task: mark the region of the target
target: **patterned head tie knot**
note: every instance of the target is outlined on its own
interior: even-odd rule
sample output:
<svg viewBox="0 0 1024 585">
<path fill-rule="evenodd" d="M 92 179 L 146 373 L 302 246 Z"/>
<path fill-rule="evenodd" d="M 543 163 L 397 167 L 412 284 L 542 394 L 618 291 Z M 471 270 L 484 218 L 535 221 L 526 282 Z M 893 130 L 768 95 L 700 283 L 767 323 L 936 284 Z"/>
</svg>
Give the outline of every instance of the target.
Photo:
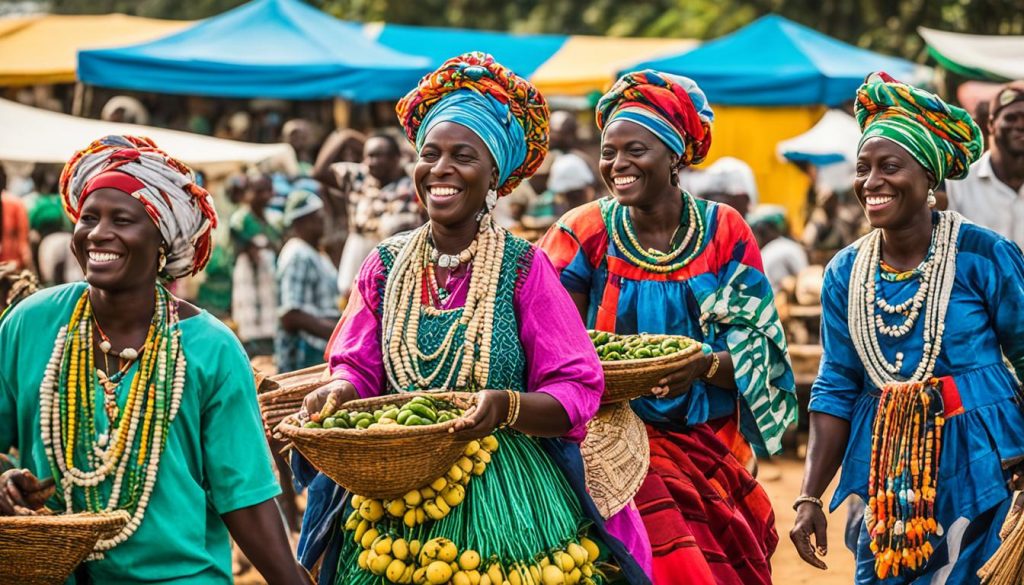
<svg viewBox="0 0 1024 585">
<path fill-rule="evenodd" d="M 628 120 L 649 130 L 665 143 L 679 158 L 677 168 L 701 163 L 708 153 L 711 143 L 711 124 L 715 116 L 705 95 L 692 79 L 651 70 L 642 70 L 623 75 L 599 101 L 596 108 L 596 120 L 598 128 L 603 132 L 615 121 Z"/>
<path fill-rule="evenodd" d="M 882 71 L 870 75 L 858 90 L 854 113 L 863 133 L 858 146 L 858 152 L 866 141 L 875 137 L 885 138 L 901 146 L 934 177 L 933 186 L 945 179 L 959 179 L 967 175 L 970 166 L 982 154 L 983 144 L 980 129 L 965 110 L 947 104 L 934 94 L 900 82 Z"/>
<path fill-rule="evenodd" d="M 499 196 L 507 195 L 541 166 L 548 149 L 549 109 L 544 98 L 533 85 L 498 63 L 488 53 L 472 52 L 449 59 L 436 71 L 426 76 L 397 105 L 396 112 L 408 138 L 420 152 L 429 129 L 442 122 L 455 122 L 474 132 L 486 145 L 496 164 L 498 173 L 497 192 Z"/>
<path fill-rule="evenodd" d="M 114 188 L 126 193 L 140 202 L 160 232 L 163 240 L 166 256 L 163 276 L 173 279 L 196 274 L 204 268 L 210 258 L 213 228 L 218 224 L 212 198 L 206 190 L 196 184 L 190 167 L 161 151 L 148 137 L 109 135 L 94 142 L 84 149 L 75 153 L 65 166 L 60 177 L 60 191 L 65 211 L 72 221 L 78 222 L 84 202 L 91 193 L 101 188 Z"/>
</svg>

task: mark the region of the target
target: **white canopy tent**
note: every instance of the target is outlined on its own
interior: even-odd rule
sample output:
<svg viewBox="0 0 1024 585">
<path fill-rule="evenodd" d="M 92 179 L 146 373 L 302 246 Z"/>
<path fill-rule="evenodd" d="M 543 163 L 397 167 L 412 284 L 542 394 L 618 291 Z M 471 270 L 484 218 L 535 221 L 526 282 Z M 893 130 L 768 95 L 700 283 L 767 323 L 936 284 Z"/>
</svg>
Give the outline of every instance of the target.
<svg viewBox="0 0 1024 585">
<path fill-rule="evenodd" d="M 258 164 L 286 171 L 294 171 L 297 166 L 293 149 L 287 144 L 255 144 L 215 138 L 165 129 L 81 118 L 39 109 L 0 99 L 0 118 L 3 122 L 3 130 L 0 134 L 0 161 L 27 163 L 64 163 L 77 151 L 100 137 L 111 134 L 128 134 L 148 137 L 169 154 L 210 175 L 219 176 L 247 164 Z"/>
<path fill-rule="evenodd" d="M 929 52 L 942 65 L 964 75 L 977 74 L 985 77 L 1000 78 L 1012 80 L 1024 78 L 1024 36 L 975 35 L 947 32 L 921 27 L 917 30 L 927 44 Z"/>
<path fill-rule="evenodd" d="M 805 161 L 819 166 L 842 161 L 853 162 L 857 155 L 857 146 L 861 133 L 858 123 L 852 116 L 840 110 L 833 109 L 826 112 L 819 122 L 808 131 L 795 137 L 779 142 L 777 146 L 777 153 L 780 158 L 796 162 Z"/>
</svg>

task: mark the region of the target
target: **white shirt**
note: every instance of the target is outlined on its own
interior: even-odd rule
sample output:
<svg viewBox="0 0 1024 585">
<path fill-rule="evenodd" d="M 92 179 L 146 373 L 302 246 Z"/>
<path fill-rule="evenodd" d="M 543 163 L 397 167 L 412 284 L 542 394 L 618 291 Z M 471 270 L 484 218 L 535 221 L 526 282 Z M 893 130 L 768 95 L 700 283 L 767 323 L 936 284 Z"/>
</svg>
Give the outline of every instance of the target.
<svg viewBox="0 0 1024 585">
<path fill-rule="evenodd" d="M 961 180 L 951 180 L 946 182 L 946 186 L 950 210 L 955 210 L 974 223 L 990 229 L 1013 241 L 1024 249 L 1024 186 L 1016 191 L 1001 181 L 994 173 L 990 159 L 990 153 L 986 152 L 971 166 L 968 176 Z"/>
<path fill-rule="evenodd" d="M 808 266 L 807 254 L 800 244 L 788 238 L 778 237 L 765 245 L 761 250 L 761 254 L 765 273 L 774 291 L 778 292 L 783 280 L 788 276 L 795 276 Z"/>
</svg>

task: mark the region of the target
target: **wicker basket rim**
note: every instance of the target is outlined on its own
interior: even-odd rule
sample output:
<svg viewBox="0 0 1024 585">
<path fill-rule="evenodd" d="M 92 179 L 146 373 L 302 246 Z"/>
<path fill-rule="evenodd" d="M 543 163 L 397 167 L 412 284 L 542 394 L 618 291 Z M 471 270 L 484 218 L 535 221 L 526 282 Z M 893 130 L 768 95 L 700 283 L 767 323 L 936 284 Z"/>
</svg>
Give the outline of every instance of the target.
<svg viewBox="0 0 1024 585">
<path fill-rule="evenodd" d="M 674 362 L 693 355 L 701 350 L 701 344 L 694 341 L 694 343 L 686 348 L 676 352 L 666 355 L 647 358 L 641 358 L 625 360 L 621 360 L 601 361 L 602 367 L 606 368 L 610 366 L 616 369 L 620 369 L 633 368 L 639 366 L 655 366 Z"/>
<path fill-rule="evenodd" d="M 65 527 L 87 527 L 113 525 L 118 525 L 122 527 L 130 521 L 130 516 L 125 510 L 106 513 L 43 514 L 26 516 L 0 516 L 0 527 L 5 529 L 18 528 L 26 528 L 39 526 L 54 527 L 58 526 Z"/>
</svg>

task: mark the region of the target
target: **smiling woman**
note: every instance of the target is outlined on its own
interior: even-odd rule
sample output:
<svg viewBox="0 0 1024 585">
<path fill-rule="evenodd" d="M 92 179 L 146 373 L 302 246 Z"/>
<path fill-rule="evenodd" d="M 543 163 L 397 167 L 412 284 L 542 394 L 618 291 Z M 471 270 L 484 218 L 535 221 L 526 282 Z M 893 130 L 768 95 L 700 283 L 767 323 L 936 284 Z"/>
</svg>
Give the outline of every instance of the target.
<svg viewBox="0 0 1024 585">
<path fill-rule="evenodd" d="M 62 172 L 61 191 L 65 210 L 76 224 L 72 245 L 87 281 L 46 289 L 16 306 L 0 327 L 0 452 L 16 447 L 26 468 L 7 471 L 0 478 L 0 514 L 34 514 L 43 506 L 62 513 L 126 510 L 132 518 L 121 532 L 98 542 L 90 559 L 75 574 L 86 582 L 184 581 L 202 583 L 231 583 L 230 532 L 270 583 L 309 582 L 293 558 L 274 498 L 278 492 L 257 412 L 251 370 L 234 335 L 210 315 L 173 296 L 157 279 L 171 280 L 201 271 L 209 259 L 211 232 L 217 221 L 209 194 L 195 184 L 191 170 L 142 137 L 107 136 L 75 154 Z"/>
</svg>

